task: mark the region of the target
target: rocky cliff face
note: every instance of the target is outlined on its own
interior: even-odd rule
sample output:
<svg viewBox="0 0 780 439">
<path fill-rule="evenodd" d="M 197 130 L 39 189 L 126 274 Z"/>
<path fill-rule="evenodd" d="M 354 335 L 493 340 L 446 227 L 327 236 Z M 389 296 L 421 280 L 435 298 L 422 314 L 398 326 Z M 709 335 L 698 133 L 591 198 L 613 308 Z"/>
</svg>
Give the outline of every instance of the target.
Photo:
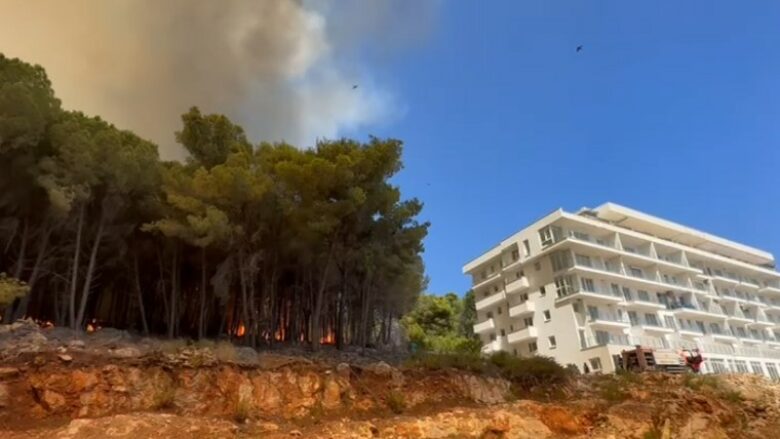
<svg viewBox="0 0 780 439">
<path fill-rule="evenodd" d="M 51 336 L 31 331 L 15 338 L 23 343 L 9 344 L 7 336 L 0 369 L 0 438 L 161 438 L 176 437 L 437 438 L 559 438 L 563 437 L 632 438 L 777 438 L 780 431 L 780 386 L 756 376 L 697 377 L 656 374 L 576 378 L 543 398 L 513 390 L 505 380 L 450 370 L 428 371 L 395 367 L 383 362 L 339 362 L 229 350 L 216 346 L 183 346 L 161 349 L 140 342 L 97 344 L 92 340 L 64 340 L 54 343 Z"/>
</svg>

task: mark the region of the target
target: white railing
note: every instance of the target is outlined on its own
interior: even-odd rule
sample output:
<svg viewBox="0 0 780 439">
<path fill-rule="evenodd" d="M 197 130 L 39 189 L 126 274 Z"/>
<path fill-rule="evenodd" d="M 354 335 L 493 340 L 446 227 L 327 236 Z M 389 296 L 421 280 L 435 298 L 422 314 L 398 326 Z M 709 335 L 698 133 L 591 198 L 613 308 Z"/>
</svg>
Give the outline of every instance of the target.
<svg viewBox="0 0 780 439">
<path fill-rule="evenodd" d="M 485 321 L 474 325 L 474 333 L 479 334 L 495 329 L 495 323 L 493 318 L 490 318 Z"/>
<path fill-rule="evenodd" d="M 537 327 L 530 326 L 523 329 L 514 332 L 509 334 L 507 338 L 509 344 L 519 342 L 530 339 L 536 338 L 538 335 Z"/>
<path fill-rule="evenodd" d="M 503 292 L 496 293 L 483 299 L 476 302 L 475 306 L 476 310 L 481 310 L 506 300 L 506 294 L 502 291 Z"/>
</svg>

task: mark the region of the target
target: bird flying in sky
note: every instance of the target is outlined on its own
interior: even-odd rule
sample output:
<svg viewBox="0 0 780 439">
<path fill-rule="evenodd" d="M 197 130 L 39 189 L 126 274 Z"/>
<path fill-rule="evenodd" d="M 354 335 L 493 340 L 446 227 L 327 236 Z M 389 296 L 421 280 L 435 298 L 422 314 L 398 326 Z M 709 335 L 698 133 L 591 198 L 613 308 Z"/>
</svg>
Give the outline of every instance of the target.
<svg viewBox="0 0 780 439">
<path fill-rule="evenodd" d="M 358 85 L 353 85 L 352 88 L 353 90 L 358 88 Z"/>
<path fill-rule="evenodd" d="M 578 45 L 576 48 L 576 52 L 579 52 L 583 50 L 583 46 L 582 45 Z"/>
</svg>

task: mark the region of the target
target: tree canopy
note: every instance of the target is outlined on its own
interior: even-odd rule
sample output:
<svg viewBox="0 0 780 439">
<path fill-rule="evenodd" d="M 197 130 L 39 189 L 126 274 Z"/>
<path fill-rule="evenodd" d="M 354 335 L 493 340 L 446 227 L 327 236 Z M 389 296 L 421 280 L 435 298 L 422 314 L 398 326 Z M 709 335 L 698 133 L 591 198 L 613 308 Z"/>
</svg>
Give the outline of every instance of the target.
<svg viewBox="0 0 780 439">
<path fill-rule="evenodd" d="M 478 353 L 481 343 L 474 335 L 473 330 L 475 315 L 473 291 L 469 291 L 462 300 L 454 293 L 449 293 L 443 296 L 430 295 L 426 294 L 419 297 L 413 309 L 404 316 L 401 323 L 407 332 L 410 341 L 420 348 L 435 353 Z"/>
<path fill-rule="evenodd" d="M 4 322 L 27 315 L 80 329 L 95 319 L 112 326 L 174 336 L 235 338 L 252 345 L 275 342 L 353 344 L 387 343 L 393 323 L 409 310 L 426 284 L 421 256 L 428 225 L 417 220 L 423 204 L 415 199 L 404 199 L 390 179 L 401 170 L 402 143 L 394 139 L 370 138 L 366 143 L 348 139 L 324 140 L 311 149 L 248 140 L 243 129 L 223 115 L 202 113 L 196 106 L 185 113 L 175 139 L 190 153 L 184 162 L 161 162 L 155 145 L 102 119 L 62 109 L 43 68 L 0 56 L 0 269 L 25 286 L 24 292 L 14 289 L 14 302 L 5 309 Z"/>
</svg>

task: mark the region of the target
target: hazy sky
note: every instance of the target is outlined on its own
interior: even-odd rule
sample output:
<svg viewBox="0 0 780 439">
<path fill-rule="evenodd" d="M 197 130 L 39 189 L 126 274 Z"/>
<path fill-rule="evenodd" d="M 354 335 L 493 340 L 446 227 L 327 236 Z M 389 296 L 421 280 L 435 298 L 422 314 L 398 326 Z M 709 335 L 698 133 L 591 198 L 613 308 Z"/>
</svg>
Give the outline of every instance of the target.
<svg viewBox="0 0 780 439">
<path fill-rule="evenodd" d="M 529 1 L 381 1 L 271 2 L 170 0 L 166 2 L 79 0 L 69 2 L 5 0 L 0 18 L 0 50 L 45 65 L 67 107 L 87 110 L 151 137 L 169 154 L 178 116 L 190 105 L 227 113 L 246 126 L 254 140 L 283 138 L 306 146 L 318 137 L 348 135 L 364 139 L 370 134 L 404 139 L 406 168 L 397 179 L 406 196 L 417 196 L 425 202 L 424 219 L 433 222 L 425 256 L 432 292 L 465 291 L 470 283 L 460 272 L 463 264 L 525 225 L 559 207 L 571 210 L 611 201 L 780 254 L 778 191 L 780 150 L 780 2 L 725 2 Z"/>
</svg>

